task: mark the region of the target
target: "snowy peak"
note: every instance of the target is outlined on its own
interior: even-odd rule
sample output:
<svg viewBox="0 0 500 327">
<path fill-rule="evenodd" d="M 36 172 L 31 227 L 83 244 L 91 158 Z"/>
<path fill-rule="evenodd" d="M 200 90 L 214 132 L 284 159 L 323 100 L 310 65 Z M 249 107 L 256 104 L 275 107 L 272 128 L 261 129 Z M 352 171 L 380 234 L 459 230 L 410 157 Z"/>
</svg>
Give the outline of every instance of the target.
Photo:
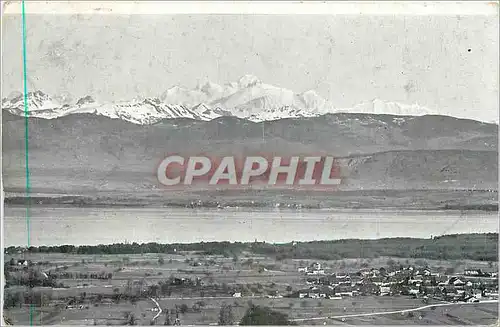
<svg viewBox="0 0 500 327">
<path fill-rule="evenodd" d="M 236 116 L 242 118 L 254 120 L 265 120 L 294 117 L 299 117 L 304 115 L 311 116 L 307 113 L 303 113 L 306 107 L 300 97 L 292 91 L 263 83 L 260 79 L 253 75 L 244 75 L 235 82 L 227 83 L 222 85 L 208 81 L 204 83 L 200 83 L 196 88 L 191 90 L 179 86 L 175 86 L 165 91 L 161 98 L 164 103 L 180 104 L 191 107 L 194 112 L 206 115 L 208 117 L 214 118 L 222 116 Z M 325 100 L 315 94 L 317 99 L 315 101 L 324 105 Z M 314 101 L 309 100 L 313 107 Z"/>
<path fill-rule="evenodd" d="M 193 90 L 176 86 L 167 90 L 161 98 L 165 103 L 180 104 L 190 107 L 198 113 L 204 112 L 208 117 L 218 117 L 226 115 L 231 115 L 241 118 L 257 121 L 299 117 L 310 117 L 328 113 L 343 112 L 369 113 L 374 114 L 417 115 L 429 114 L 434 112 L 418 105 L 406 105 L 393 102 L 387 102 L 377 99 L 362 103 L 351 108 L 337 109 L 334 105 L 312 90 L 297 94 L 290 90 L 263 83 L 259 78 L 253 75 L 244 75 L 236 81 L 221 85 L 208 81 L 201 83 Z"/>
<path fill-rule="evenodd" d="M 200 85 L 196 88 L 198 89 L 209 96 L 215 96 L 220 94 L 223 93 L 224 88 L 221 85 L 208 81 L 202 85 Z"/>
<path fill-rule="evenodd" d="M 181 118 L 185 117 L 200 120 L 208 120 L 212 118 L 193 111 L 187 107 L 182 105 L 172 105 L 164 103 L 158 98 L 154 98 L 136 99 L 129 101 L 99 104 L 91 96 L 87 96 L 80 99 L 72 105 L 70 104 L 61 105 L 55 102 L 47 95 L 42 92 L 39 91 L 28 94 L 28 100 L 29 116 L 47 119 L 52 119 L 72 114 L 88 113 L 126 121 L 137 124 L 152 124 L 164 119 Z M 4 101 L 1 106 L 9 112 L 16 115 L 24 115 L 24 99 L 17 97 L 13 99 Z"/>
<path fill-rule="evenodd" d="M 200 103 L 192 108 L 193 112 L 210 120 L 213 119 L 224 116 L 233 116 L 233 113 L 227 110 L 223 109 L 219 107 L 213 107 L 208 105 L 204 103 Z"/>
<path fill-rule="evenodd" d="M 138 99 L 128 102 L 105 104 L 91 108 L 86 112 L 91 112 L 98 115 L 106 116 L 110 118 L 121 119 L 132 123 L 141 124 L 152 124 L 164 119 L 183 118 L 188 118 L 200 120 L 209 120 L 204 115 L 198 114 L 183 105 L 172 105 L 164 103 L 158 98 L 146 98 L 142 100 Z M 73 113 L 80 113 L 85 111 L 81 110 L 79 111 L 73 111 Z"/>
<path fill-rule="evenodd" d="M 245 88 L 255 86 L 262 83 L 260 79 L 253 75 L 244 75 L 238 80 L 237 85 L 241 88 Z"/>
<path fill-rule="evenodd" d="M 84 97 L 79 99 L 76 103 L 77 106 L 81 106 L 90 104 L 94 104 L 96 103 L 94 99 L 90 96 L 86 96 Z"/>
<path fill-rule="evenodd" d="M 255 106 L 252 108 L 256 110 L 263 109 L 267 109 L 290 105 L 294 105 L 294 95 L 292 91 L 285 89 L 275 87 L 267 84 L 258 83 L 256 84 L 250 84 L 249 86 L 240 89 L 236 92 L 227 97 L 215 101 L 214 104 L 230 109 L 236 108 L 242 106 Z"/>
<path fill-rule="evenodd" d="M 333 105 L 332 105 L 313 90 L 309 90 L 298 95 L 298 97 L 307 109 L 312 112 L 319 113 L 325 113 L 329 111 L 329 110 L 333 110 Z"/>
<path fill-rule="evenodd" d="M 352 108 L 347 109 L 343 109 L 342 112 L 368 113 L 373 114 L 387 114 L 405 116 L 420 116 L 428 114 L 440 114 L 436 112 L 429 109 L 416 104 L 409 105 L 405 104 L 401 104 L 396 102 L 389 102 L 383 101 L 379 99 L 373 99 L 373 100 L 361 103 L 357 105 Z"/>
<path fill-rule="evenodd" d="M 319 98 L 323 99 L 317 94 L 317 92 L 313 90 L 309 90 L 302 93 L 300 95 L 304 100 L 308 100 L 313 101 Z"/>
<path fill-rule="evenodd" d="M 35 111 L 39 111 L 55 109 L 61 107 L 61 104 L 56 101 L 46 94 L 41 91 L 36 91 L 34 92 L 29 92 L 27 96 L 27 103 L 29 112 Z M 20 112 L 24 113 L 24 94 L 20 94 L 10 99 L 5 99 L 5 101 L 2 101 L 2 107 L 11 109 L 12 113 L 17 114 L 14 112 Z"/>
<path fill-rule="evenodd" d="M 212 82 L 207 81 L 204 85 L 198 87 L 198 89 L 206 95 L 205 101 L 212 102 L 216 100 L 221 98 L 226 97 L 238 91 L 238 85 L 235 83 L 229 83 L 223 86 Z"/>
<path fill-rule="evenodd" d="M 163 93 L 160 98 L 163 102 L 171 104 L 179 104 L 188 106 L 192 106 L 207 100 L 207 95 L 200 90 L 194 89 L 196 90 L 189 90 L 189 89 L 177 86 L 175 86 L 170 88 Z"/>
<path fill-rule="evenodd" d="M 287 118 L 313 117 L 330 113 L 349 113 L 386 114 L 404 116 L 417 116 L 440 113 L 415 104 L 411 105 L 374 99 L 361 103 L 350 108 L 337 108 L 314 90 L 297 93 L 291 90 L 263 83 L 260 79 L 252 75 L 245 75 L 234 82 L 226 83 L 222 85 L 208 81 L 201 83 L 194 89 L 177 86 L 170 87 L 158 98 L 138 98 L 128 101 L 109 103 L 98 103 L 90 95 L 82 98 L 72 104 L 62 104 L 40 91 L 28 93 L 29 116 L 51 119 L 71 114 L 87 113 L 125 120 L 137 124 L 151 124 L 165 119 L 180 118 L 186 118 L 202 120 L 209 120 L 223 116 L 232 116 L 257 122 Z M 2 107 L 13 114 L 24 115 L 24 99 L 22 93 L 2 100 Z"/>
</svg>

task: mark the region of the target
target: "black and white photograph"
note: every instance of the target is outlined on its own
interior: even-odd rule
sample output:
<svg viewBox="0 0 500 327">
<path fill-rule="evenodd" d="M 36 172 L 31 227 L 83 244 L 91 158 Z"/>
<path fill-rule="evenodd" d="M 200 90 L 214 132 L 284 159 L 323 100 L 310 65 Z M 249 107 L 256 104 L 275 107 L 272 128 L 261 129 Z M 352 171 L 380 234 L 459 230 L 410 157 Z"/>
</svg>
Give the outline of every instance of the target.
<svg viewBox="0 0 500 327">
<path fill-rule="evenodd" d="M 498 238 L 499 2 L 394 2 L 106 1 L 22 1 L 2 1 L 1 146 L 2 178 L 2 325 L 435 325 L 498 326 Z"/>
</svg>

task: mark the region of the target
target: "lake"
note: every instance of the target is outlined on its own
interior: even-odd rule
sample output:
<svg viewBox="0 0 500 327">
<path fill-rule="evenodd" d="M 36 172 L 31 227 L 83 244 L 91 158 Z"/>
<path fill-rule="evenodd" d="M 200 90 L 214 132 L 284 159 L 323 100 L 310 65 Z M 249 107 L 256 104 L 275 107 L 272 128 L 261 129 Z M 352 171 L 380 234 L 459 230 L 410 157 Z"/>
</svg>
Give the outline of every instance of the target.
<svg viewBox="0 0 500 327">
<path fill-rule="evenodd" d="M 124 242 L 139 242 L 183 243 L 205 241 L 252 241 L 281 242 L 361 238 L 368 239 L 392 237 L 406 237 L 427 238 L 444 234 L 498 232 L 498 212 L 420 211 L 382 210 L 377 211 L 334 209 L 325 210 L 223 209 L 144 208 L 101 208 L 41 207 L 30 208 L 30 237 L 32 246 L 65 244 L 82 245 L 104 244 Z M 26 246 L 28 238 L 26 219 L 26 207 L 5 207 L 4 232 L 4 246 L 17 245 Z"/>
</svg>

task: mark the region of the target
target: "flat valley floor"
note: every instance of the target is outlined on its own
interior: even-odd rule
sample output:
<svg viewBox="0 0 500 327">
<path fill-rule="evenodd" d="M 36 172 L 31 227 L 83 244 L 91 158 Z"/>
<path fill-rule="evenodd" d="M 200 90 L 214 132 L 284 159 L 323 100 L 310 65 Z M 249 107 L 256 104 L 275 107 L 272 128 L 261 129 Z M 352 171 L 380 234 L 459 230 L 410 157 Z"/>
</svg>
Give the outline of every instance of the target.
<svg viewBox="0 0 500 327">
<path fill-rule="evenodd" d="M 27 252 L 9 245 L 26 246 L 26 207 L 10 206 L 6 208 L 5 226 L 7 287 L 5 291 L 6 316 L 13 324 L 158 325 L 180 323 L 184 325 L 219 324 L 223 309 L 231 312 L 224 324 L 240 322 L 252 307 L 269 308 L 284 315 L 290 323 L 313 325 L 334 324 L 375 325 L 460 325 L 493 324 L 498 318 L 498 263 L 498 218 L 495 212 L 355 210 L 289 210 L 122 208 L 82 208 L 35 206 L 30 209 L 31 245 L 36 247 Z M 469 270 L 482 271 L 484 275 L 471 277 Z M 309 242 L 313 240 L 333 240 L 352 239 L 344 241 Z M 221 241 L 237 241 L 249 243 L 217 243 Z M 445 234 L 464 234 L 440 237 Z"/>
</svg>

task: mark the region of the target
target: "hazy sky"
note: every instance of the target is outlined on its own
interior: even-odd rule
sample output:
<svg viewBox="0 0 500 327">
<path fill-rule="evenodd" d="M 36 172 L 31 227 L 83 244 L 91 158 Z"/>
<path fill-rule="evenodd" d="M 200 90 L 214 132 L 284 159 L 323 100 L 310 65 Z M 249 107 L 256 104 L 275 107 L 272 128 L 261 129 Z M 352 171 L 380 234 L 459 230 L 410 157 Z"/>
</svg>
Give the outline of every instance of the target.
<svg viewBox="0 0 500 327">
<path fill-rule="evenodd" d="M 220 84 L 236 80 L 244 74 L 254 74 L 265 82 L 299 92 L 313 89 L 339 107 L 346 107 L 375 98 L 406 103 L 418 103 L 446 114 L 498 121 L 498 37 L 498 16 L 397 16 L 213 15 L 194 14 L 190 15 L 136 15 L 130 16 L 108 15 L 40 15 L 27 17 L 28 61 L 29 90 L 39 89 L 51 95 L 69 95 L 75 99 L 89 94 L 100 100 L 127 100 L 137 96 L 157 96 L 173 85 L 192 87 L 207 79 Z M 22 46 L 20 16 L 3 16 L 3 97 L 14 91 L 22 91 Z"/>
</svg>

